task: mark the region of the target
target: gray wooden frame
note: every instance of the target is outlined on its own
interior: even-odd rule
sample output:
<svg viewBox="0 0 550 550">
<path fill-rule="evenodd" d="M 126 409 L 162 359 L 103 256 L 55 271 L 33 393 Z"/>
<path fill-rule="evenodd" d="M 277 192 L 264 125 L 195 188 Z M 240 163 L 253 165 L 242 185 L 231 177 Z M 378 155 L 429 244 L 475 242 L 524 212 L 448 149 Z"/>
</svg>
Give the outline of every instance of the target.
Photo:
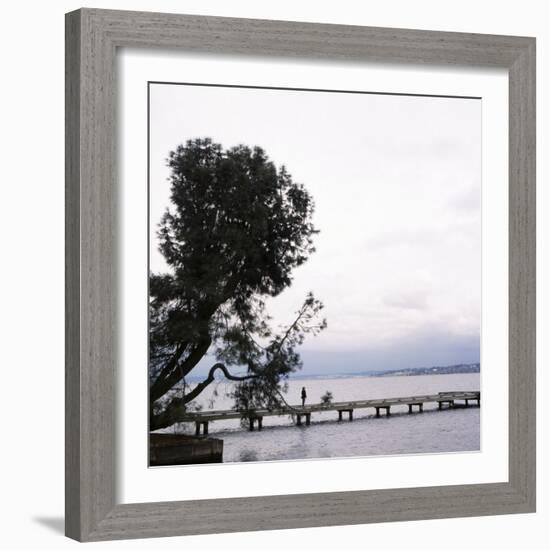
<svg viewBox="0 0 550 550">
<path fill-rule="evenodd" d="M 408 30 L 89 9 L 82 9 L 66 15 L 66 535 L 82 541 L 368 523 L 374 522 L 529 512 L 535 511 L 535 38 Z M 115 268 L 116 263 L 115 92 L 115 55 L 118 47 L 177 48 L 189 51 L 319 59 L 444 64 L 507 68 L 509 73 L 509 482 L 416 488 L 134 504 L 115 503 L 114 435 L 116 347 Z"/>
</svg>

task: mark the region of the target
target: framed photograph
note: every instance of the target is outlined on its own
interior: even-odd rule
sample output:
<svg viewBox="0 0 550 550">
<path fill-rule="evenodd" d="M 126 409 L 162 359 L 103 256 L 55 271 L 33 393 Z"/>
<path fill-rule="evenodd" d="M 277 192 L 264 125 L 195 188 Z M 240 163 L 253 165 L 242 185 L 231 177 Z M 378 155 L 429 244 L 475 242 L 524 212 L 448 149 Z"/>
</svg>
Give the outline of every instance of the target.
<svg viewBox="0 0 550 550">
<path fill-rule="evenodd" d="M 533 38 L 88 9 L 66 14 L 66 535 L 87 541 L 529 512 L 535 511 L 535 42 Z"/>
</svg>

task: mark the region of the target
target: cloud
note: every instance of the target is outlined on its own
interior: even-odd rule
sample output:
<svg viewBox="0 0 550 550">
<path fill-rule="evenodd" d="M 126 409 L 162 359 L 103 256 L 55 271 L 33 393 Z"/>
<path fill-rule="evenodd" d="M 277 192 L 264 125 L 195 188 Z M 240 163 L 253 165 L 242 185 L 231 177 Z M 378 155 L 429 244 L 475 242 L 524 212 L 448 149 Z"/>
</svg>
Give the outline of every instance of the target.
<svg viewBox="0 0 550 550">
<path fill-rule="evenodd" d="M 384 297 L 383 301 L 384 305 L 394 308 L 401 309 L 424 310 L 428 307 L 428 295 L 426 291 L 420 290 L 418 291 L 411 291 L 399 294 L 394 294 Z"/>
</svg>

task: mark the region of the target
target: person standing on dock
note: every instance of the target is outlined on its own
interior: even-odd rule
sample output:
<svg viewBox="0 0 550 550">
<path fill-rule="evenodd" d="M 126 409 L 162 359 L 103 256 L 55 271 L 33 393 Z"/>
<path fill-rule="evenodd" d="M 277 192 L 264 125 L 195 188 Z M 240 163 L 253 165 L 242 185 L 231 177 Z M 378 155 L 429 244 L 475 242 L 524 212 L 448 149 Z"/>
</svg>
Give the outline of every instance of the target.
<svg viewBox="0 0 550 550">
<path fill-rule="evenodd" d="M 306 406 L 305 405 L 306 398 L 307 396 L 305 387 L 302 387 L 301 393 L 302 407 Z"/>
</svg>

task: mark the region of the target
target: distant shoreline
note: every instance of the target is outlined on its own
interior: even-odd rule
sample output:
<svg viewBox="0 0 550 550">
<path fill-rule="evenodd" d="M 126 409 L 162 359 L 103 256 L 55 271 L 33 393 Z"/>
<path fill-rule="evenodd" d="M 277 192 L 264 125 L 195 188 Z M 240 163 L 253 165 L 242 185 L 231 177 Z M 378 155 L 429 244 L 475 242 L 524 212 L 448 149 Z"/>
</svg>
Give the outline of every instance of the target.
<svg viewBox="0 0 550 550">
<path fill-rule="evenodd" d="M 414 368 L 394 369 L 381 371 L 377 370 L 355 372 L 339 373 L 307 374 L 294 374 L 289 377 L 289 381 L 296 380 L 319 379 L 349 378 L 370 377 L 394 377 L 413 376 L 434 375 L 459 374 L 480 373 L 480 363 L 473 363 L 469 364 L 459 364 L 443 366 L 437 366 Z M 198 382 L 203 380 L 205 376 L 194 376 L 188 378 L 188 382 Z"/>
<path fill-rule="evenodd" d="M 290 379 L 320 379 L 341 378 L 364 377 L 386 377 L 409 376 L 438 375 L 480 373 L 480 363 L 473 363 L 471 364 L 461 364 L 445 366 L 438 366 L 414 368 L 395 369 L 382 371 L 375 371 L 377 370 L 346 373 L 306 374 L 300 374 L 290 377 Z"/>
</svg>

